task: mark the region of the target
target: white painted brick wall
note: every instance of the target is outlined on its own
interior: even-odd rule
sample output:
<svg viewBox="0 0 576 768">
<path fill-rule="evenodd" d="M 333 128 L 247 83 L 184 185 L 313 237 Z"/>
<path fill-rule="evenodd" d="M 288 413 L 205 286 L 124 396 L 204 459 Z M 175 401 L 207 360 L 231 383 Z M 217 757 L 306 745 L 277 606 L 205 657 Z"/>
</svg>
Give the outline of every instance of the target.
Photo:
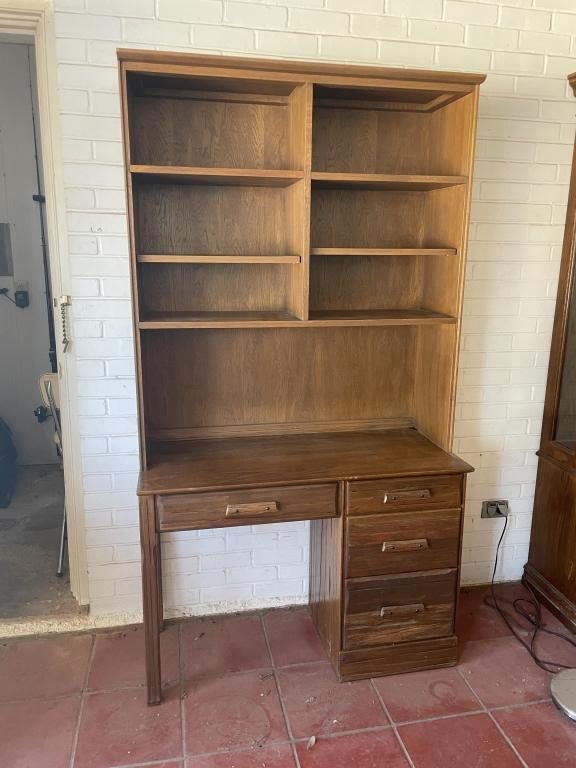
<svg viewBox="0 0 576 768">
<path fill-rule="evenodd" d="M 120 127 L 115 49 L 119 46 L 361 62 L 393 66 L 431 67 L 489 72 L 481 97 L 454 449 L 478 469 L 469 481 L 464 544 L 464 583 L 485 582 L 490 576 L 500 524 L 479 519 L 482 498 L 503 497 L 511 499 L 512 517 L 498 576 L 503 579 L 519 578 L 527 555 L 538 443 L 574 131 L 575 100 L 566 86 L 566 76 L 576 68 L 576 0 L 250 0 L 55 0 L 62 142 L 68 213 L 70 266 L 74 281 L 74 352 L 78 360 L 84 492 L 92 608 L 96 612 L 139 610 L 139 558 L 135 481 L 138 468 L 134 377 Z M 307 600 L 308 529 L 305 523 L 169 535 L 164 544 L 167 611 L 174 615 Z"/>
</svg>

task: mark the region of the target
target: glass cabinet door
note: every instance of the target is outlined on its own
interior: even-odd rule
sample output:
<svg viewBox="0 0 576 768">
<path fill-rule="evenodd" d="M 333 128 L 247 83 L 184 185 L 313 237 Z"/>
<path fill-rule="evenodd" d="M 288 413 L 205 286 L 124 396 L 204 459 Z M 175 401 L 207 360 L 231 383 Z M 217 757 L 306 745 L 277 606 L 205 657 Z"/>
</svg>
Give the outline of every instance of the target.
<svg viewBox="0 0 576 768">
<path fill-rule="evenodd" d="M 576 289 L 576 281 L 573 278 L 568 309 L 566 344 L 561 378 L 560 391 L 554 439 L 570 451 L 576 451 Z"/>
</svg>

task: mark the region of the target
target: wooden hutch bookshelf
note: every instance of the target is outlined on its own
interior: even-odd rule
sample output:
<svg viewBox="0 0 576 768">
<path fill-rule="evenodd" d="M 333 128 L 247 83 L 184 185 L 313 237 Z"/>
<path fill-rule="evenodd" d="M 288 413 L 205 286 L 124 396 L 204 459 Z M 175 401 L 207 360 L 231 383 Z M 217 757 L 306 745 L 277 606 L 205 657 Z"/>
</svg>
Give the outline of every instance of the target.
<svg viewBox="0 0 576 768">
<path fill-rule="evenodd" d="M 139 486 L 149 701 L 160 701 L 159 633 L 162 627 L 160 532 L 307 519 L 311 521 L 310 600 L 315 621 L 341 680 L 456 663 L 454 620 L 458 586 L 465 473 L 472 468 L 450 453 L 478 92 L 481 75 L 119 50 L 131 257 L 142 471 Z"/>
</svg>

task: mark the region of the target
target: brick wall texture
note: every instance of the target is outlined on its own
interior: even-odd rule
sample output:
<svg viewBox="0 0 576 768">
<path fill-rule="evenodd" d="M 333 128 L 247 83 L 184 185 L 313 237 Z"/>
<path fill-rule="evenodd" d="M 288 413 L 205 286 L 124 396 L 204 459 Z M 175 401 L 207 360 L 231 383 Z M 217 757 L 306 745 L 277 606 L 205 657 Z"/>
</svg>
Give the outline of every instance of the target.
<svg viewBox="0 0 576 768">
<path fill-rule="evenodd" d="M 60 124 L 66 195 L 69 270 L 72 276 L 74 354 L 78 371 L 78 405 L 82 450 L 84 504 L 92 611 L 99 613 L 138 611 L 140 603 L 138 530 L 135 488 L 138 467 L 136 411 L 116 47 L 132 47 L 488 72 L 481 94 L 463 327 L 454 450 L 477 468 L 468 485 L 463 561 L 464 584 L 489 580 L 501 522 L 480 520 L 481 499 L 510 498 L 512 519 L 504 544 L 498 579 L 519 579 L 527 554 L 539 437 L 574 132 L 575 101 L 565 77 L 576 69 L 576 0 L 286 0 L 255 2 L 208 0 L 55 0 Z M 307 601 L 308 531 L 304 523 L 169 535 L 164 548 L 167 611 L 174 615 Z"/>
</svg>

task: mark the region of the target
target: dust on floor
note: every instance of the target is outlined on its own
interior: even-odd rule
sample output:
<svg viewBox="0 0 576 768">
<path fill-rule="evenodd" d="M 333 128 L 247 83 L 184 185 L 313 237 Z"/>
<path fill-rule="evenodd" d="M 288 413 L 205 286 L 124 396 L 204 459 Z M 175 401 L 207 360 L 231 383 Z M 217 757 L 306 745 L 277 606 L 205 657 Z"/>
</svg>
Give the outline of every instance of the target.
<svg viewBox="0 0 576 768">
<path fill-rule="evenodd" d="M 78 613 L 78 605 L 71 595 L 67 567 L 63 577 L 56 576 L 58 551 L 61 531 L 64 495 L 64 485 L 62 469 L 58 464 L 19 468 L 15 494 L 9 507 L 0 511 L 0 619 L 12 619 L 72 613 Z"/>
</svg>

